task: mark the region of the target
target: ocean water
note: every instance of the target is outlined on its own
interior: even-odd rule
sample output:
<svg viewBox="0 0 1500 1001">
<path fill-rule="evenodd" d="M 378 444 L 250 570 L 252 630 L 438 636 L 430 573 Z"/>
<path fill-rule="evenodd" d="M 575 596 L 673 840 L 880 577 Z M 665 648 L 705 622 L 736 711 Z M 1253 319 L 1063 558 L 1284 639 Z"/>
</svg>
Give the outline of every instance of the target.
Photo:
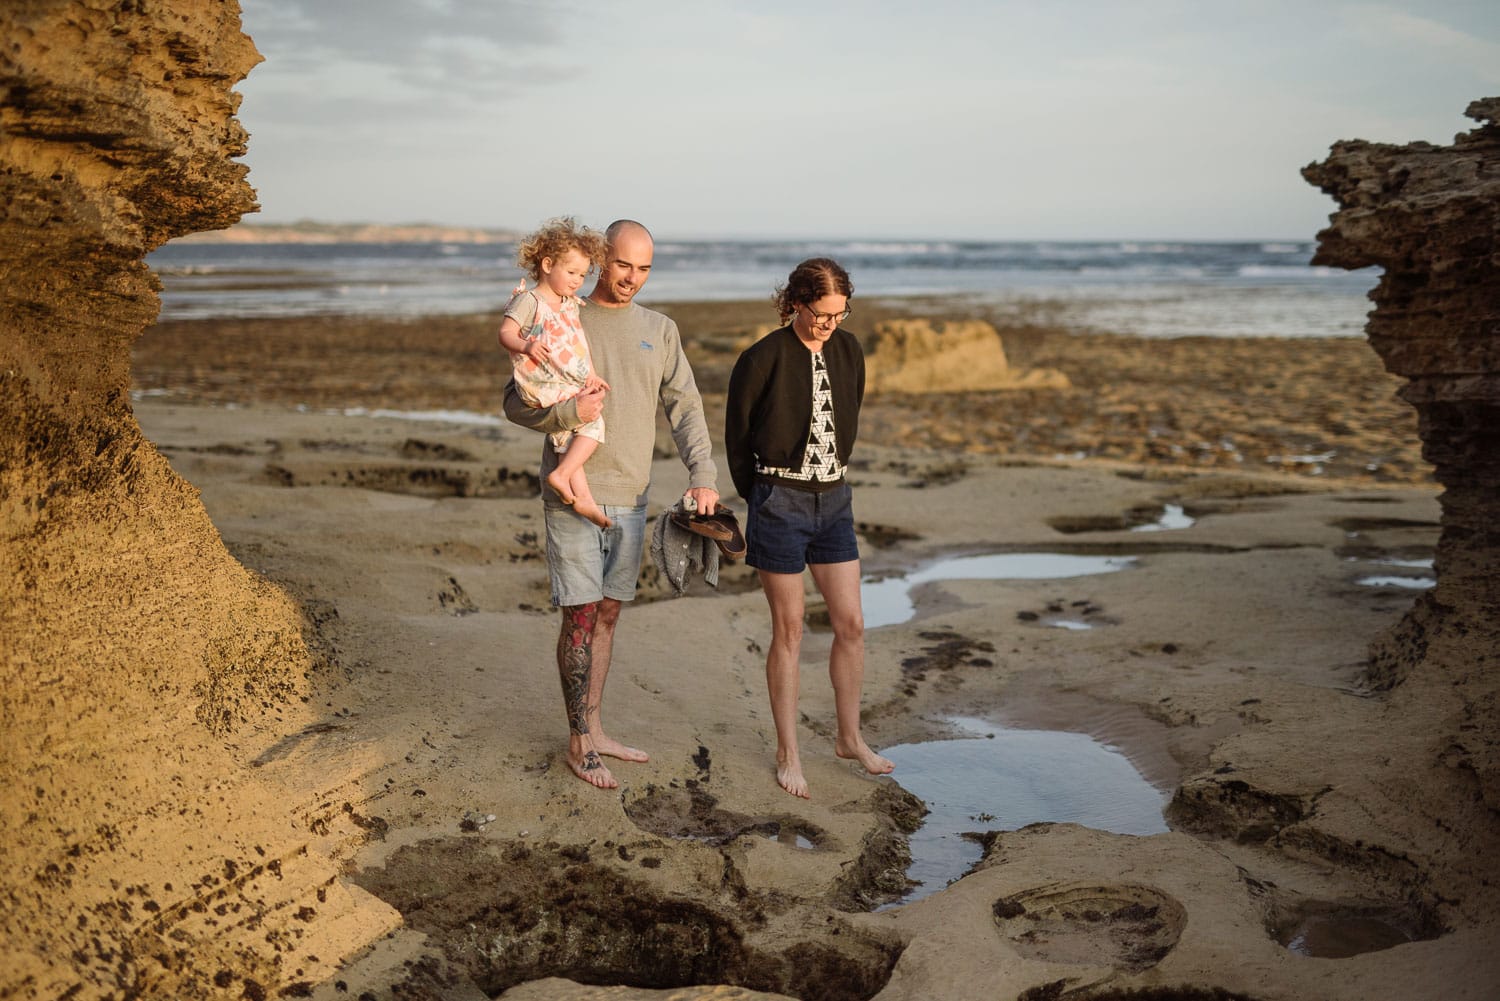
<svg viewBox="0 0 1500 1001">
<path fill-rule="evenodd" d="M 1377 270 L 1347 271 L 1310 266 L 1311 242 L 1223 242 L 659 241 L 650 281 L 639 297 L 643 304 L 766 298 L 797 262 L 811 256 L 833 256 L 851 272 L 858 299 L 927 296 L 933 310 L 954 314 L 975 306 L 1081 329 L 1154 336 L 1361 336 Z M 284 317 L 333 314 L 404 316 L 498 311 L 521 276 L 511 243 L 196 244 L 166 244 L 147 258 L 162 280 L 163 318 Z"/>
</svg>

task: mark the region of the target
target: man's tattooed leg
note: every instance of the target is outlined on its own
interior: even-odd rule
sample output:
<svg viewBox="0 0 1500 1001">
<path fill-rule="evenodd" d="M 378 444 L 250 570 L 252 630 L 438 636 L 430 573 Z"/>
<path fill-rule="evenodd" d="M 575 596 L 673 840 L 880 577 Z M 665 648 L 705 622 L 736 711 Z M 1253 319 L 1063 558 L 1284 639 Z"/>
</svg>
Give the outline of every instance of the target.
<svg viewBox="0 0 1500 1001">
<path fill-rule="evenodd" d="M 570 730 L 578 735 L 587 734 L 588 695 L 592 665 L 594 635 L 600 606 L 596 602 L 579 606 L 567 606 L 562 609 L 563 620 L 559 635 L 557 659 Z M 601 767 L 598 756 L 590 750 L 587 757 L 593 760 L 584 762 L 586 768 Z"/>
</svg>

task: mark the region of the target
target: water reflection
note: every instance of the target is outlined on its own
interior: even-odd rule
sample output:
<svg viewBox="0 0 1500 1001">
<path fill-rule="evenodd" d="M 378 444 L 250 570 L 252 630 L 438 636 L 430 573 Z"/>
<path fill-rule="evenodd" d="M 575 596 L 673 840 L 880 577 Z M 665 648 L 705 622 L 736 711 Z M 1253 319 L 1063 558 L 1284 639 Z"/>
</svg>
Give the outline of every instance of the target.
<svg viewBox="0 0 1500 1001">
<path fill-rule="evenodd" d="M 1186 514 L 1182 505 L 1164 504 L 1162 515 L 1155 521 L 1133 526 L 1129 531 L 1138 532 L 1147 532 L 1177 530 L 1189 528 L 1195 524 L 1196 519 Z"/>
<path fill-rule="evenodd" d="M 909 575 L 863 582 L 861 591 L 866 627 L 871 628 L 908 621 L 916 611 L 908 593 L 914 586 L 933 581 L 970 579 L 1007 580 L 1052 580 L 1114 572 L 1136 565 L 1134 558 L 1090 556 L 1053 553 L 1008 553 L 965 556 L 940 560 Z"/>
<path fill-rule="evenodd" d="M 1284 930 L 1277 938 L 1290 952 L 1303 956 L 1325 958 L 1343 958 L 1386 949 L 1412 941 L 1412 937 L 1392 922 L 1375 917 L 1340 915 L 1307 917 Z"/>
<path fill-rule="evenodd" d="M 907 875 L 919 884 L 903 903 L 939 890 L 965 873 L 982 855 L 979 844 L 961 835 L 971 832 L 1014 830 L 1036 822 L 1069 822 L 1121 834 L 1148 835 L 1168 831 L 1162 815 L 1168 794 L 1150 785 L 1122 753 L 1082 733 L 1012 729 L 962 717 L 949 721 L 975 736 L 893 746 L 880 752 L 897 764 L 895 775 L 901 785 L 925 802 L 930 811 L 921 828 L 909 839 L 913 860 Z"/>
<path fill-rule="evenodd" d="M 1391 587 L 1407 589 L 1429 589 L 1435 586 L 1435 579 L 1422 577 L 1409 577 L 1390 575 L 1378 575 L 1358 578 L 1355 583 L 1363 586 L 1374 587 Z"/>
</svg>

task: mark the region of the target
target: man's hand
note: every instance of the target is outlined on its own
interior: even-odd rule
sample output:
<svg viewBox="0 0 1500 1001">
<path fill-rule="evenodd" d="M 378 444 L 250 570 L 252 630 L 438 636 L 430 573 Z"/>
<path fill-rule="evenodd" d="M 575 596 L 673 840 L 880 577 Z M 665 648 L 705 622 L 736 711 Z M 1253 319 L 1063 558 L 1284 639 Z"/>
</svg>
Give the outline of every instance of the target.
<svg viewBox="0 0 1500 1001">
<path fill-rule="evenodd" d="M 576 411 L 580 421 L 587 423 L 597 419 L 602 413 L 604 397 L 607 390 L 602 381 L 599 386 L 582 390 L 575 398 L 577 402 Z"/>
<path fill-rule="evenodd" d="M 708 515 L 715 513 L 718 504 L 719 496 L 718 492 L 712 488 L 697 487 L 687 491 L 686 496 L 692 498 L 696 506 L 694 510 L 699 514 Z"/>
</svg>

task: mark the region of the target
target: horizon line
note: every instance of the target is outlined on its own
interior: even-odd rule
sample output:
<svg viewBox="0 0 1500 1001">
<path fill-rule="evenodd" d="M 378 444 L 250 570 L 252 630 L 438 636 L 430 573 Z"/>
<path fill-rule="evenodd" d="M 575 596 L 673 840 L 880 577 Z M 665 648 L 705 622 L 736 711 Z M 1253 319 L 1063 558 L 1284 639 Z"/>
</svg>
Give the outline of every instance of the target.
<svg viewBox="0 0 1500 1001">
<path fill-rule="evenodd" d="M 657 241 L 702 242 L 711 241 L 734 242 L 766 241 L 771 242 L 907 242 L 1054 243 L 1317 243 L 1317 235 L 1253 235 L 1190 236 L 1136 235 L 1052 236 L 1018 235 L 1014 236 L 859 234 L 738 233 L 712 232 L 684 233 L 652 230 Z M 526 228 L 491 224 L 424 221 L 380 222 L 365 220 L 346 221 L 303 218 L 292 221 L 274 221 L 256 218 L 243 218 L 225 229 L 198 231 L 173 240 L 227 233 L 235 229 L 283 229 L 456 230 L 514 237 L 524 235 Z"/>
</svg>

